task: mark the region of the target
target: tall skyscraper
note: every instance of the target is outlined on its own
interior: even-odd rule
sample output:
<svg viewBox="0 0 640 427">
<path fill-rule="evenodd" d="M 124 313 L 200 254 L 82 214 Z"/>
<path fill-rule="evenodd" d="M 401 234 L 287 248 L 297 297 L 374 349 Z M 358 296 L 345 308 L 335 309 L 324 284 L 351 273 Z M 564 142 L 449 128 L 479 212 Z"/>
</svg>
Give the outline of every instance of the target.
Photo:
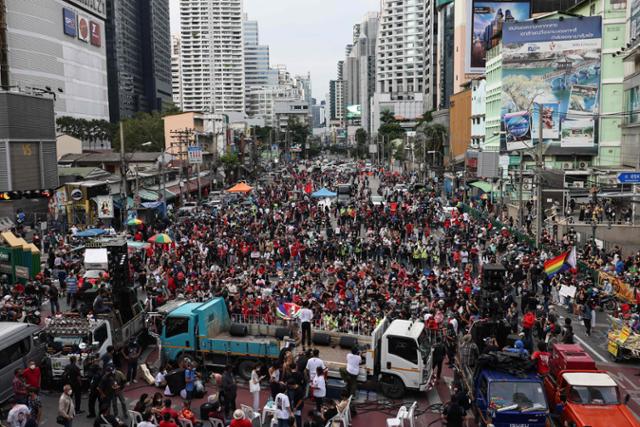
<svg viewBox="0 0 640 427">
<path fill-rule="evenodd" d="M 221 113 L 228 112 L 245 112 L 245 61 L 243 35 L 243 7 L 242 0 L 180 0 L 181 31 L 181 48 L 184 110 Z"/>
<path fill-rule="evenodd" d="M 369 122 L 370 101 L 375 91 L 375 51 L 377 35 L 379 24 L 379 13 L 371 12 L 364 16 L 362 23 L 353 26 L 353 46 L 346 58 L 344 67 L 345 89 L 345 105 L 359 105 L 362 113 L 361 118 L 349 124 L 358 124 L 370 133 Z"/>
<path fill-rule="evenodd" d="M 432 71 L 432 61 L 425 61 L 425 54 L 431 52 L 432 34 L 433 11 L 432 0 L 406 0 L 400 3 L 394 0 L 382 0 L 379 30 L 377 34 L 376 59 L 376 90 L 372 104 L 371 119 L 372 131 L 376 132 L 380 123 L 380 112 L 389 111 L 409 122 L 418 120 L 425 111 L 433 108 L 432 101 L 433 84 Z"/>
<path fill-rule="evenodd" d="M 106 36 L 109 90 L 109 110 L 111 121 L 115 122 L 131 116 L 140 111 L 148 112 L 162 109 L 164 104 L 172 101 L 171 56 L 170 22 L 169 17 L 169 0 L 137 0 L 127 1 L 107 0 L 107 17 Z"/>
<path fill-rule="evenodd" d="M 181 58 L 181 41 L 179 36 L 175 35 L 172 38 L 171 62 L 172 84 L 173 103 L 181 110 L 184 110 L 182 73 Z"/>
<path fill-rule="evenodd" d="M 258 21 L 245 20 L 243 23 L 244 33 L 244 47 L 245 69 L 245 83 L 246 87 L 265 86 L 269 83 L 269 45 L 259 45 Z"/>
</svg>

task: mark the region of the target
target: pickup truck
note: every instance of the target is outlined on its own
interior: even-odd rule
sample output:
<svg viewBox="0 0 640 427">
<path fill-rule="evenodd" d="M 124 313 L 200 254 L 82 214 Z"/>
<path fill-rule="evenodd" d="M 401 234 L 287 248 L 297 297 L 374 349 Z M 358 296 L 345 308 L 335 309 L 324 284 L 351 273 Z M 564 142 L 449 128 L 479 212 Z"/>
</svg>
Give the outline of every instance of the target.
<svg viewBox="0 0 640 427">
<path fill-rule="evenodd" d="M 476 372 L 468 375 L 466 381 L 472 404 L 472 408 L 478 424 L 482 426 L 507 427 L 519 426 L 534 427 L 543 427 L 547 425 L 549 413 L 542 382 L 535 372 L 536 371 L 517 374 L 513 374 L 497 369 L 480 369 Z"/>
<path fill-rule="evenodd" d="M 571 344 L 555 344 L 552 349 L 549 365 L 551 370 L 544 380 L 545 391 L 553 413 L 553 418 L 563 426 L 574 427 L 601 427 L 618 426 L 623 427 L 640 426 L 640 424 L 626 405 L 629 399 L 629 395 L 622 397 L 622 393 L 617 384 L 606 371 L 598 370 L 594 361 L 579 345 Z"/>
<path fill-rule="evenodd" d="M 171 302 L 172 307 L 169 311 L 162 307 L 152 316 L 163 316 L 163 323 L 159 337 L 162 357 L 166 360 L 180 363 L 186 358 L 193 358 L 211 366 L 224 366 L 231 363 L 242 378 L 249 379 L 253 365 L 258 361 L 270 362 L 278 358 L 281 350 L 281 342 L 276 337 L 280 332 L 276 326 L 256 323 L 232 323 L 223 298 L 215 298 L 203 303 L 185 302 L 179 303 Z M 365 362 L 360 368 L 359 381 L 364 382 L 372 379 L 381 385 L 383 393 L 392 398 L 401 398 L 407 389 L 422 391 L 428 390 L 432 385 L 431 345 L 422 323 L 403 320 L 390 321 L 384 318 L 370 336 L 362 336 L 337 333 L 328 334 L 330 339 L 329 346 L 320 346 L 320 356 L 328 367 L 330 377 L 340 378 L 339 369 L 346 366 L 346 357 L 355 343 L 361 349 Z"/>
<path fill-rule="evenodd" d="M 46 346 L 46 358 L 51 365 L 53 380 L 61 379 L 64 369 L 70 362 L 70 356 L 76 356 L 83 378 L 86 374 L 85 367 L 95 357 L 101 357 L 106 354 L 108 346 L 124 344 L 128 342 L 130 338 L 135 338 L 145 330 L 144 312 L 141 304 L 136 303 L 133 308 L 134 317 L 127 322 L 122 322 L 119 312 L 98 315 L 95 319 L 87 319 L 75 314 L 67 314 L 46 320 L 40 336 L 42 341 Z"/>
</svg>

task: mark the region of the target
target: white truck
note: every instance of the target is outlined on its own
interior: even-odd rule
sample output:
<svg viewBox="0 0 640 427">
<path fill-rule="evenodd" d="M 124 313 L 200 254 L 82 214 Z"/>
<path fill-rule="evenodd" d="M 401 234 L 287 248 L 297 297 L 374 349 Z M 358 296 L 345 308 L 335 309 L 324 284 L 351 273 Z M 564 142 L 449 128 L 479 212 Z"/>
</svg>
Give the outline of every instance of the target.
<svg viewBox="0 0 640 427">
<path fill-rule="evenodd" d="M 123 323 L 120 318 L 118 312 L 98 315 L 97 318 L 87 319 L 74 314 L 67 314 L 48 319 L 40 336 L 46 347 L 46 358 L 50 361 L 53 379 L 57 380 L 61 379 L 64 369 L 70 362 L 70 357 L 75 356 L 83 377 L 86 377 L 86 368 L 93 358 L 105 355 L 109 346 L 126 344 L 130 338 L 136 338 L 145 328 L 145 314 L 141 306 L 138 302 L 134 307 L 134 316 L 130 321 Z"/>
<path fill-rule="evenodd" d="M 346 360 L 353 344 L 357 344 L 365 361 L 361 366 L 358 381 L 362 383 L 367 382 L 378 384 L 381 392 L 389 398 L 400 399 L 407 390 L 426 391 L 433 387 L 432 352 L 432 342 L 423 322 L 406 320 L 391 320 L 383 318 L 370 336 L 331 332 L 314 329 L 313 334 L 325 334 L 330 336 L 329 346 L 316 346 L 320 351 L 320 356 L 329 370 L 329 378 L 340 378 L 339 369 L 346 367 Z M 274 336 L 278 327 L 271 325 L 237 322 L 247 326 L 248 335 L 259 336 Z M 238 366 L 244 366 L 243 360 L 238 360 Z"/>
<path fill-rule="evenodd" d="M 432 344 L 422 322 L 405 320 L 391 320 L 384 318 L 369 337 L 341 334 L 337 334 L 338 342 L 341 336 L 356 337 L 358 345 L 366 361 L 361 367 L 358 379 L 362 383 L 371 380 L 378 383 L 383 394 L 389 398 L 396 399 L 402 398 L 407 390 L 421 391 L 428 391 L 433 385 L 432 356 Z M 329 370 L 329 377 L 339 377 L 339 369 L 346 366 L 346 357 L 350 350 L 335 346 L 326 348 L 320 347 L 320 356 L 325 362 Z"/>
</svg>

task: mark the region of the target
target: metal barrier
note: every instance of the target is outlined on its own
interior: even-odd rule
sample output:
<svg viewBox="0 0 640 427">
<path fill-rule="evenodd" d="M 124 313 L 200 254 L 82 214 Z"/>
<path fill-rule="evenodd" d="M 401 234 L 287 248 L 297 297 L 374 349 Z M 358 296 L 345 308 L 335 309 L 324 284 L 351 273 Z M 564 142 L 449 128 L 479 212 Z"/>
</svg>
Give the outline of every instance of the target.
<svg viewBox="0 0 640 427">
<path fill-rule="evenodd" d="M 290 327 L 293 325 L 298 325 L 298 319 L 288 320 L 282 319 L 273 315 L 251 315 L 247 316 L 242 314 L 231 314 L 231 319 L 233 323 L 238 323 L 250 325 L 265 325 L 283 327 Z M 330 318 L 324 318 L 322 319 L 316 319 L 312 321 L 312 329 L 317 331 L 338 332 L 347 333 L 357 335 L 368 335 L 373 331 L 373 327 L 364 327 L 358 323 L 352 324 L 350 328 L 343 328 Z"/>
</svg>

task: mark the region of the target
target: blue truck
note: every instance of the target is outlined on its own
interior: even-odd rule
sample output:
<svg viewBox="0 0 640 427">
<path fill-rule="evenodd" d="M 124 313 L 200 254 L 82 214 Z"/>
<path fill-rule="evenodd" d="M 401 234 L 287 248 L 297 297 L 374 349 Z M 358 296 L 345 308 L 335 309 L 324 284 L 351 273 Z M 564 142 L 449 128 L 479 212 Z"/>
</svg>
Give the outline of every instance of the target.
<svg viewBox="0 0 640 427">
<path fill-rule="evenodd" d="M 277 358 L 280 352 L 280 345 L 274 337 L 252 336 L 242 332 L 242 327 L 237 333 L 231 334 L 231 321 L 225 302 L 223 298 L 215 298 L 206 302 L 179 302 L 175 304 L 170 304 L 170 310 L 165 314 L 160 339 L 163 357 L 167 360 L 173 361 L 179 364 L 186 358 L 194 360 L 204 359 L 208 365 L 219 366 L 224 366 L 229 363 L 235 364 L 240 375 L 245 378 L 249 378 L 252 368 L 256 361 Z"/>
<path fill-rule="evenodd" d="M 483 369 L 467 379 L 467 383 L 472 385 L 472 406 L 478 425 L 483 426 L 492 425 L 496 427 L 546 427 L 549 417 L 549 412 L 542 381 L 536 373 L 532 372 L 516 375 L 495 370 Z"/>
<path fill-rule="evenodd" d="M 257 361 L 270 362 L 278 358 L 284 341 L 280 330 L 276 326 L 258 323 L 242 323 L 232 322 L 223 298 L 215 298 L 206 302 L 190 302 L 183 300 L 172 300 L 149 315 L 156 320 L 150 326 L 150 332 L 159 342 L 162 359 L 182 365 L 185 358 L 198 361 L 207 366 L 216 367 L 232 365 L 241 377 L 248 380 L 252 369 Z M 391 321 L 384 318 L 370 336 L 315 330 L 315 334 L 322 333 L 330 337 L 330 342 L 320 348 L 320 354 L 326 365 L 332 378 L 340 378 L 340 368 L 346 367 L 346 358 L 354 344 L 361 349 L 364 361 L 357 379 L 361 382 L 373 381 L 380 385 L 384 394 L 395 399 L 401 398 L 407 390 L 426 391 L 433 385 L 431 344 L 423 323 L 399 319 Z"/>
</svg>

